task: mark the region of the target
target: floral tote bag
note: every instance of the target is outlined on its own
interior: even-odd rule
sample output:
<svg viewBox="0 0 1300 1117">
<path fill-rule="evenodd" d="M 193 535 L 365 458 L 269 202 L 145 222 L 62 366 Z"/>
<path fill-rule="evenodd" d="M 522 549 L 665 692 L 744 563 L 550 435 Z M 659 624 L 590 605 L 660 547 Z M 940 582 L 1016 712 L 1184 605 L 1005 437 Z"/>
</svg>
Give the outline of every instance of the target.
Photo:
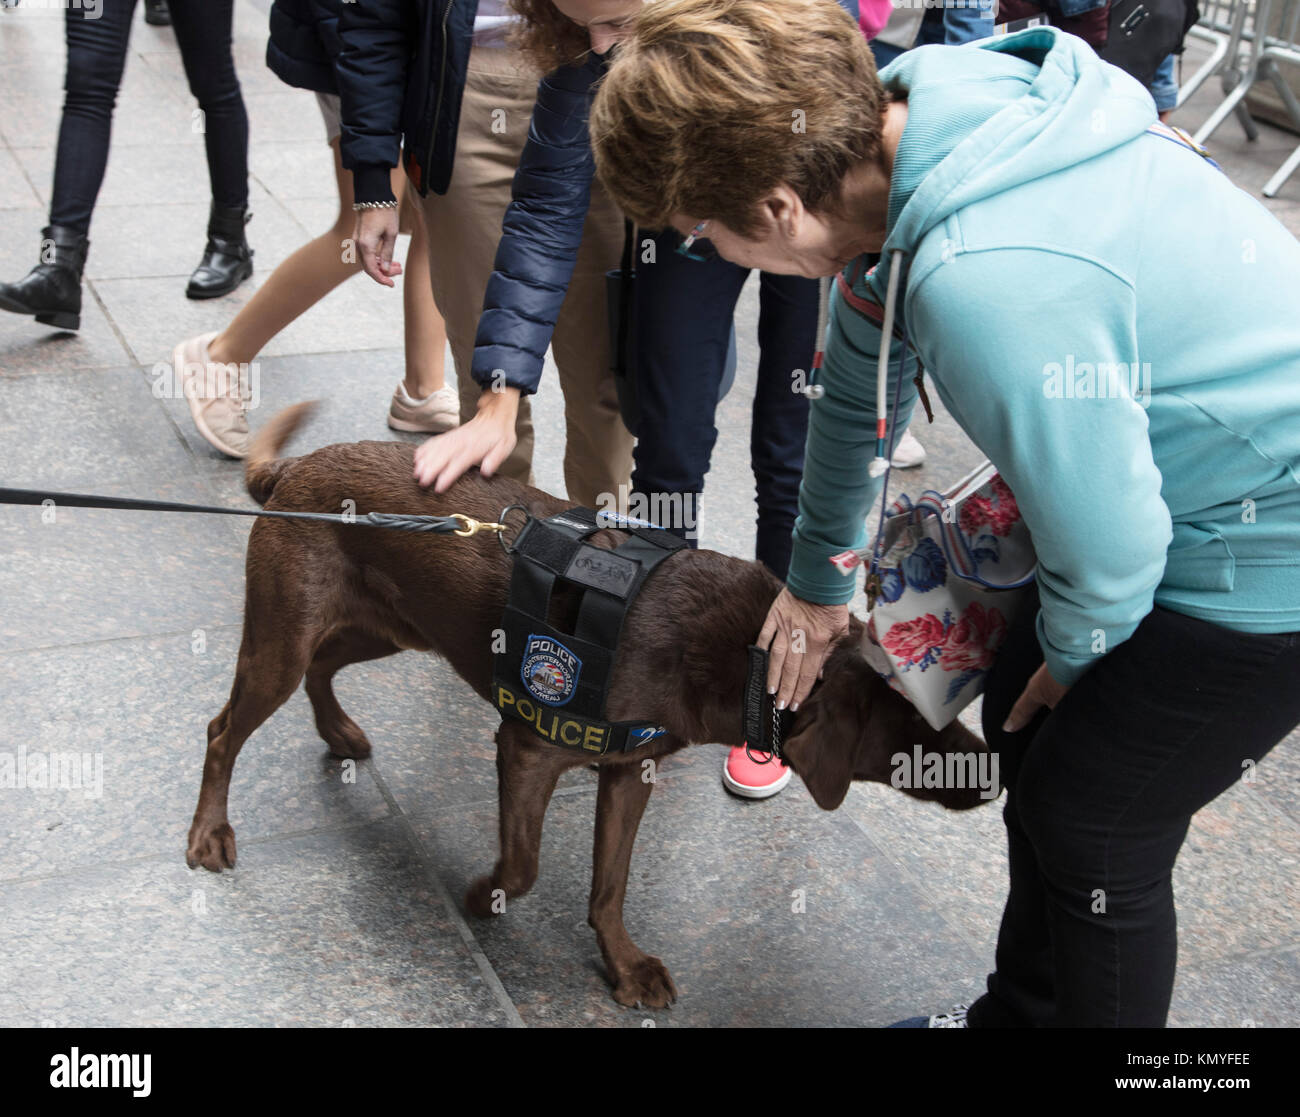
<svg viewBox="0 0 1300 1117">
<path fill-rule="evenodd" d="M 942 729 L 983 690 L 985 679 L 1009 627 L 1024 607 L 1037 565 L 1031 541 L 1011 490 L 987 461 L 946 492 L 928 491 L 914 504 L 903 495 L 886 511 L 875 571 L 869 579 L 868 593 L 874 600 L 862 649 L 876 670 L 907 697 L 933 728 Z"/>
</svg>

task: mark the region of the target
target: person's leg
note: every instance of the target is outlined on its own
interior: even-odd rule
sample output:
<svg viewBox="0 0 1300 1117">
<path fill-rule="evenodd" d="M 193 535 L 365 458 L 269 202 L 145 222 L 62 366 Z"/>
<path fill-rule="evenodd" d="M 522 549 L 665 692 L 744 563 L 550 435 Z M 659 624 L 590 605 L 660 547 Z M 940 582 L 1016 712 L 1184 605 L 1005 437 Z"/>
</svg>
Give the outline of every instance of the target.
<svg viewBox="0 0 1300 1117">
<path fill-rule="evenodd" d="M 699 502 L 717 433 L 714 418 L 727 352 L 734 309 L 748 271 L 722 259 L 692 260 L 675 251 L 681 237 L 670 229 L 655 237 L 655 262 L 639 264 L 635 287 L 636 325 L 634 364 L 639 414 L 631 489 L 652 509 L 671 510 L 673 522 L 662 523 L 697 546 Z"/>
<path fill-rule="evenodd" d="M 996 21 L 996 0 L 962 0 L 961 4 L 948 0 L 941 12 L 941 23 L 942 37 L 938 40 L 948 45 L 958 45 L 990 37 L 993 33 Z"/>
<path fill-rule="evenodd" d="M 869 44 L 877 69 L 882 69 L 903 54 L 905 50 L 890 43 L 886 43 L 878 39 L 872 39 Z"/>
<path fill-rule="evenodd" d="M 89 18 L 94 9 L 69 5 L 64 13 L 67 54 L 64 103 L 56 152 L 50 216 L 51 225 L 71 229 L 85 236 L 88 232 L 95 203 L 102 182 L 107 161 L 115 102 L 124 67 L 136 0 L 104 0 L 98 18 Z"/>
<path fill-rule="evenodd" d="M 361 268 L 354 254 L 345 252 L 345 241 L 353 235 L 355 227 L 351 173 L 343 168 L 336 136 L 331 144 L 339 203 L 338 217 L 332 228 L 301 247 L 276 268 L 225 329 L 214 338 L 209 346 L 211 361 L 226 363 L 250 363 L 270 340 L 290 323 Z"/>
<path fill-rule="evenodd" d="M 248 119 L 232 54 L 233 0 L 172 0 L 169 8 L 190 90 L 202 110 L 204 134 L 213 203 L 220 208 L 244 210 L 249 195 L 247 163 L 249 134 Z"/>
<path fill-rule="evenodd" d="M 232 457 L 242 457 L 247 453 L 250 435 L 246 414 L 251 394 L 252 363 L 269 340 L 360 268 L 354 253 L 348 251 L 348 240 L 355 230 L 351 173 L 342 168 L 337 131 L 333 131 L 330 140 L 340 209 L 334 227 L 297 250 L 276 269 L 225 329 L 218 333 L 199 335 L 181 342 L 173 352 L 173 365 L 199 433 L 220 452 Z M 329 130 L 332 113 L 326 99 L 321 103 Z"/>
<path fill-rule="evenodd" d="M 402 201 L 402 219 L 411 221 L 411 235 L 402 279 L 403 291 L 405 364 L 404 385 L 412 399 L 423 399 L 445 387 L 446 326 L 433 297 L 430 278 L 428 237 L 418 196 L 409 186 L 399 197 Z"/>
<path fill-rule="evenodd" d="M 1300 665 L 1300 634 L 1268 636 L 1239 633 L 1157 607 L 1131 637 L 1097 664 L 1041 723 L 1009 783 L 1009 803 L 1015 803 L 1020 829 L 1036 857 L 1051 948 L 1050 1013 L 1031 1022 L 1071 1026 L 1163 1026 L 1166 1017 L 1176 969 L 1176 937 L 1171 872 L 1193 814 L 1234 783 L 1300 721 L 1300 694 L 1292 684 Z M 1036 973 L 1041 1003 L 1043 973 L 1040 960 Z"/>
<path fill-rule="evenodd" d="M 1002 811 L 1007 832 L 1010 887 L 999 931 L 995 971 L 988 976 L 987 992 L 969 1007 L 969 1027 L 1018 1027 L 1046 1025 L 1054 1009 L 1052 950 L 1046 911 L 1046 897 L 1036 855 L 1020 821 L 1017 798 L 1009 791 Z M 998 756 L 1000 777 L 1008 789 L 1014 788 L 1026 753 L 1047 716 L 1044 712 L 1019 733 L 1005 734 L 1000 727 L 1044 658 L 1034 628 L 1039 606 L 1037 590 L 1032 586 L 1022 612 L 1010 629 L 987 678 L 982 709 L 982 731 L 991 751 Z"/>
<path fill-rule="evenodd" d="M 460 423 L 460 400 L 457 388 L 445 384 L 446 327 L 432 294 L 427 233 L 418 194 L 408 181 L 400 185 L 394 178 L 393 190 L 400 202 L 400 231 L 411 234 L 402 277 L 404 332 L 404 376 L 395 389 L 389 407 L 387 421 L 390 428 L 405 432 L 439 434 L 455 428 Z"/>
<path fill-rule="evenodd" d="M 581 246 L 552 340 L 552 349 L 565 399 L 566 436 L 564 470 L 568 498 L 590 508 L 621 506 L 620 494 L 629 491 L 633 438 L 621 419 L 611 365 L 606 304 L 606 272 L 618 265 L 623 241 L 623 218 L 598 181 L 594 181 Z"/>
<path fill-rule="evenodd" d="M 1151 94 L 1161 121 L 1166 120 L 1170 112 L 1176 107 L 1179 89 L 1175 72 L 1176 58 L 1175 54 L 1169 54 L 1161 63 L 1148 89 Z"/>
<path fill-rule="evenodd" d="M 504 215 L 511 201 L 511 188 L 526 137 L 536 93 L 538 75 L 528 68 L 517 51 L 503 47 L 476 47 L 471 52 L 462 102 L 453 175 L 446 195 L 428 194 L 422 205 L 429 245 L 429 271 L 433 298 L 443 317 L 455 367 L 462 423 L 474 417 L 482 389 L 470 374 L 477 327 L 501 232 Z M 516 425 L 516 447 L 497 472 L 530 483 L 534 428 L 529 400 L 522 398 Z M 504 131 L 493 124 L 504 120 Z"/>
<path fill-rule="evenodd" d="M 808 423 L 808 400 L 798 388 L 797 373 L 802 370 L 804 384 L 817 347 L 818 283 L 815 279 L 762 273 L 760 283 L 760 313 L 758 331 L 761 352 L 751 428 L 751 460 L 756 483 L 757 513 L 756 557 L 784 581 L 790 558 Z"/>
<path fill-rule="evenodd" d="M 715 413 L 727 359 L 735 307 L 749 271 L 722 259 L 691 260 L 675 251 L 682 238 L 669 229 L 655 239 L 655 263 L 639 263 L 636 286 L 636 336 L 633 362 L 639 411 L 632 489 L 639 499 L 632 510 L 647 515 L 697 546 L 701 496 L 716 438 Z M 732 794 L 749 799 L 764 799 L 779 793 L 791 779 L 791 770 L 756 751 L 753 760 L 745 747 L 731 748 L 722 765 L 722 784 Z M 765 344 L 753 414 L 756 430 L 784 403 L 773 398 L 783 377 L 789 388 L 789 371 L 780 373 L 782 346 L 773 335 L 778 316 L 769 304 L 767 325 L 760 320 L 760 338 Z M 755 476 L 769 472 L 766 457 L 755 456 Z M 806 328 L 809 359 L 815 324 Z"/>
<path fill-rule="evenodd" d="M 248 208 L 248 177 L 247 170 L 248 120 L 231 52 L 233 0 L 176 0 L 170 11 L 191 91 L 199 103 L 207 156 L 212 198 L 204 254 L 186 286 L 186 296 L 192 299 L 217 298 L 229 293 L 252 275 L 254 253 L 247 240 L 246 226 L 252 215 Z"/>
<path fill-rule="evenodd" d="M 124 65 L 135 0 L 104 0 L 103 9 L 92 19 L 93 8 L 67 6 L 65 17 L 67 56 L 64 105 L 56 154 L 50 224 L 42 230 L 39 263 L 24 277 L 12 283 L 0 283 L 0 310 L 34 317 L 38 323 L 68 330 L 80 329 L 81 279 L 89 246 L 88 229 L 106 166 L 113 108 Z"/>
</svg>

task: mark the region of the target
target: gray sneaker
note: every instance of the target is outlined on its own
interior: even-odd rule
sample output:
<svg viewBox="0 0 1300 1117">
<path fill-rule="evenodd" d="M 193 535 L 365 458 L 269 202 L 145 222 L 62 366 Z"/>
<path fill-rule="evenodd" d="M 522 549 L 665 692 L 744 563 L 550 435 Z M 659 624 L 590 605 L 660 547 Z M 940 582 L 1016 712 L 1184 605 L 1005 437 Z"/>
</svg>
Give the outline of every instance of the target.
<svg viewBox="0 0 1300 1117">
<path fill-rule="evenodd" d="M 399 382 L 392 399 L 388 416 L 388 427 L 398 431 L 436 434 L 445 432 L 459 426 L 459 397 L 456 388 L 448 385 L 421 400 L 410 398 L 403 382 Z"/>
<path fill-rule="evenodd" d="M 960 1003 L 948 1012 L 927 1016 L 911 1017 L 887 1026 L 891 1029 L 944 1028 L 968 1028 L 967 1014 L 968 1006 Z"/>
<path fill-rule="evenodd" d="M 246 380 L 246 366 L 216 363 L 210 359 L 208 346 L 217 335 L 215 332 L 191 338 L 179 344 L 173 352 L 174 365 L 197 429 L 203 438 L 225 455 L 239 459 L 247 457 L 250 439 L 246 414 L 249 392 Z"/>
</svg>

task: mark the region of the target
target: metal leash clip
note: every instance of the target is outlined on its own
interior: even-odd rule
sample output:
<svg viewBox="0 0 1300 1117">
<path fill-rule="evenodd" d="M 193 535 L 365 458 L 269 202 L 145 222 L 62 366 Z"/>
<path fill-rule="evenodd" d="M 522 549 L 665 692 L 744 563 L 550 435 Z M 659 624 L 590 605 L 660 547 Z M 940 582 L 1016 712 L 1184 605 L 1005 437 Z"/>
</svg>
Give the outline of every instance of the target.
<svg viewBox="0 0 1300 1117">
<path fill-rule="evenodd" d="M 505 507 L 499 515 L 502 529 L 497 535 L 498 542 L 507 556 L 514 554 L 513 545 L 506 542 L 503 529 L 509 527 L 505 522 L 509 513 L 514 510 L 522 511 L 525 516 L 525 528 L 532 517 L 526 506 L 521 504 L 513 504 Z M 525 529 L 521 528 L 520 534 Z M 516 534 L 516 540 L 520 537 Z"/>
<path fill-rule="evenodd" d="M 482 531 L 490 531 L 499 535 L 507 529 L 505 524 L 493 522 L 480 522 L 462 513 L 453 513 L 448 517 L 462 524 L 462 528 L 454 530 L 453 534 L 462 537 L 471 537 Z"/>
</svg>

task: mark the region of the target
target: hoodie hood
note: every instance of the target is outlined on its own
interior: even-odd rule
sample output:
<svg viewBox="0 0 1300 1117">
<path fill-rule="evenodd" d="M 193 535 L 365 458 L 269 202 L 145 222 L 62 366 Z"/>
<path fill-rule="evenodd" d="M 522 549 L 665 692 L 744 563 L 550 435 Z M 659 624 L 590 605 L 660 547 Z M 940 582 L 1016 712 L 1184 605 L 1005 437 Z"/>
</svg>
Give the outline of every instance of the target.
<svg viewBox="0 0 1300 1117">
<path fill-rule="evenodd" d="M 1071 685 L 1133 635 L 1155 605 L 1244 633 L 1300 632 L 1300 429 L 1300 245 L 1261 204 L 1173 135 L 1143 137 L 1157 115 L 1146 90 L 1066 33 L 1040 27 L 976 45 L 917 49 L 881 72 L 887 86 L 910 103 L 891 178 L 885 261 L 869 275 L 841 276 L 824 344 L 820 397 L 812 401 L 787 587 L 801 599 L 825 603 L 850 601 L 857 587 L 834 560 L 847 549 L 872 554 L 865 518 L 882 490 L 890 432 L 907 430 L 920 392 L 912 379 L 923 364 L 948 414 L 994 464 L 1013 494 L 1038 558 L 1038 640 L 1053 679 Z M 893 341 L 892 315 L 899 310 L 914 353 Z"/>
<path fill-rule="evenodd" d="M 923 236 L 957 210 L 1018 185 L 1090 159 L 1141 135 L 1157 118 L 1153 100 L 1142 85 L 1121 70 L 1102 61 L 1083 40 L 1052 27 L 1037 27 L 959 47 L 927 46 L 908 51 L 880 72 L 889 93 L 908 100 L 909 117 L 894 160 L 884 254 L 901 249 L 910 256 Z"/>
</svg>

